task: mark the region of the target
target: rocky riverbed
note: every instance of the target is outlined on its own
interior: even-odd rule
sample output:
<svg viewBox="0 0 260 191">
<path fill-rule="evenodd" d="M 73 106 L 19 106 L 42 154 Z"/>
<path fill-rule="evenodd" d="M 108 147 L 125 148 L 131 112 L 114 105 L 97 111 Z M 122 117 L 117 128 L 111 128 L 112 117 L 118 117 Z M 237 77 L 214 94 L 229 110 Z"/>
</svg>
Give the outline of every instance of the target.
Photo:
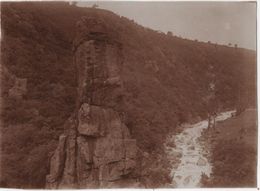
<svg viewBox="0 0 260 191">
<path fill-rule="evenodd" d="M 171 166 L 172 168 L 171 172 L 172 182 L 171 186 L 174 187 L 189 187 L 187 188 L 201 187 L 200 182 L 203 174 L 209 177 L 212 171 L 212 166 L 209 159 L 210 155 L 208 146 L 204 145 L 205 142 L 199 141 L 202 131 L 208 127 L 208 121 L 204 120 L 195 124 L 184 124 L 184 130 L 178 134 L 169 137 L 166 142 L 166 151 L 171 162 Z M 216 122 L 225 120 L 231 117 L 235 111 L 230 111 L 219 114 L 216 118 Z"/>
</svg>

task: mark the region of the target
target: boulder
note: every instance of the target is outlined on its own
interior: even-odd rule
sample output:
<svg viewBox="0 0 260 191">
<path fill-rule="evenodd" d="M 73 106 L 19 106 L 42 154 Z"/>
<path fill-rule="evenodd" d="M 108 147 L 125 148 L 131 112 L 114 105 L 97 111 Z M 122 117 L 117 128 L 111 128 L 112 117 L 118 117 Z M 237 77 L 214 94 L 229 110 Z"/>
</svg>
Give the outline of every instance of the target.
<svg viewBox="0 0 260 191">
<path fill-rule="evenodd" d="M 197 165 L 200 166 L 205 166 L 207 163 L 208 162 L 204 159 L 200 157 L 198 161 L 197 160 Z"/>
<path fill-rule="evenodd" d="M 195 150 L 195 146 L 192 145 L 188 147 L 188 150 Z"/>
<path fill-rule="evenodd" d="M 183 184 L 186 185 L 188 185 L 190 182 L 192 178 L 191 174 L 190 176 L 185 177 Z"/>
<path fill-rule="evenodd" d="M 170 155 L 176 158 L 181 158 L 182 157 L 182 153 L 177 151 L 172 151 L 171 150 Z"/>
<path fill-rule="evenodd" d="M 166 145 L 167 147 L 171 147 L 174 148 L 175 147 L 175 143 L 173 142 L 167 142 Z"/>
</svg>

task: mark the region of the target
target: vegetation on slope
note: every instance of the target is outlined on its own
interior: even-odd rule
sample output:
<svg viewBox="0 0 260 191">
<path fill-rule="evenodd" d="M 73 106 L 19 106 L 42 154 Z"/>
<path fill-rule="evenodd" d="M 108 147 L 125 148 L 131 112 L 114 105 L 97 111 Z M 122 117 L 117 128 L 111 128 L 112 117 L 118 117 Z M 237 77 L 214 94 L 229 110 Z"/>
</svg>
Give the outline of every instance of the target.
<svg viewBox="0 0 260 191">
<path fill-rule="evenodd" d="M 211 150 L 212 154 L 211 161 L 213 165 L 213 173 L 209 179 L 204 176 L 203 183 L 205 187 L 256 187 L 256 182 L 257 152 L 257 121 L 256 119 L 257 115 L 256 110 L 246 110 L 238 116 L 235 117 L 221 123 L 217 124 L 215 131 L 210 131 L 204 132 L 204 138 L 208 139 L 209 142 L 212 146 Z"/>
<path fill-rule="evenodd" d="M 162 144 L 167 133 L 174 130 L 178 124 L 189 121 L 198 117 L 204 118 L 206 114 L 206 98 L 208 90 L 209 67 L 213 65 L 216 77 L 217 99 L 221 108 L 234 108 L 238 103 L 244 107 L 255 104 L 255 70 L 256 64 L 255 52 L 239 48 L 235 48 L 183 39 L 162 33 L 143 27 L 128 19 L 102 9 L 82 8 L 62 2 L 34 2 L 20 3 L 1 3 L 1 15 L 3 40 L 1 45 L 1 63 L 9 72 L 2 72 L 2 105 L 1 119 L 3 123 L 1 131 L 2 135 L 1 158 L 1 186 L 25 188 L 44 188 L 45 179 L 48 169 L 49 154 L 55 149 L 58 138 L 62 131 L 64 122 L 74 109 L 76 88 L 76 77 L 72 49 L 76 22 L 83 16 L 94 16 L 105 20 L 110 30 L 108 32 L 122 44 L 123 69 L 121 74 L 125 87 L 123 104 L 117 108 L 126 114 L 126 123 L 142 152 L 148 154 L 146 168 L 152 167 L 152 172 L 145 172 L 142 180 L 147 185 L 157 187 L 168 181 L 168 171 L 164 170 L 160 180 L 154 166 L 157 166 L 166 169 L 167 163 L 166 159 L 160 156 L 164 155 Z M 11 75 L 28 80 L 27 94 L 20 100 L 13 99 L 8 96 L 8 91 L 13 85 Z"/>
</svg>

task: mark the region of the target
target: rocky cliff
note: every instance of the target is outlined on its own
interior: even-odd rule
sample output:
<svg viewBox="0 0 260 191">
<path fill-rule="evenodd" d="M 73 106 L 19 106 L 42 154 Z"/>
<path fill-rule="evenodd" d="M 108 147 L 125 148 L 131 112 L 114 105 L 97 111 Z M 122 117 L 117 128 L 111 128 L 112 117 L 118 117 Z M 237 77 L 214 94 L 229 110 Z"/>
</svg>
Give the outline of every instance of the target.
<svg viewBox="0 0 260 191">
<path fill-rule="evenodd" d="M 58 147 L 51 158 L 50 173 L 46 178 L 47 188 L 82 188 L 113 187 L 121 186 L 130 182 L 132 186 L 135 181 L 133 174 L 135 168 L 137 151 L 136 140 L 131 138 L 128 128 L 122 121 L 119 112 L 115 110 L 119 97 L 121 97 L 122 82 L 120 76 L 120 69 L 122 62 L 120 55 L 120 45 L 107 35 L 103 22 L 97 18 L 85 17 L 77 23 L 77 36 L 74 42 L 74 63 L 77 67 L 78 89 L 78 94 L 76 104 L 76 110 L 66 122 L 64 126 L 65 133 L 60 136 Z"/>
</svg>

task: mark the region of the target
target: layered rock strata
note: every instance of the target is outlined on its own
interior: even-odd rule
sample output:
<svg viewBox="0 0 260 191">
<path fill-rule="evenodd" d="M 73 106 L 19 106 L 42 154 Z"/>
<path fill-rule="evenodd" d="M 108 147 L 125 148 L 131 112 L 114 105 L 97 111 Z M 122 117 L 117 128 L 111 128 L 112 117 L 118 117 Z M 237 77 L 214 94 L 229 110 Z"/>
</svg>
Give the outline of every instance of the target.
<svg viewBox="0 0 260 191">
<path fill-rule="evenodd" d="M 60 136 L 58 146 L 51 158 L 50 165 L 50 172 L 46 179 L 46 188 L 79 188 L 122 187 L 120 186 L 134 183 L 135 179 L 133 175 L 136 164 L 136 155 L 137 153 L 136 140 L 131 138 L 128 129 L 121 119 L 120 114 L 115 108 L 122 97 L 122 82 L 120 76 L 120 69 L 122 61 L 120 54 L 121 45 L 109 37 L 104 22 L 96 18 L 85 18 L 77 23 L 77 29 L 78 33 L 74 42 L 74 61 L 77 67 L 78 89 L 77 105 L 75 111 L 64 125 L 64 134 Z"/>
</svg>

